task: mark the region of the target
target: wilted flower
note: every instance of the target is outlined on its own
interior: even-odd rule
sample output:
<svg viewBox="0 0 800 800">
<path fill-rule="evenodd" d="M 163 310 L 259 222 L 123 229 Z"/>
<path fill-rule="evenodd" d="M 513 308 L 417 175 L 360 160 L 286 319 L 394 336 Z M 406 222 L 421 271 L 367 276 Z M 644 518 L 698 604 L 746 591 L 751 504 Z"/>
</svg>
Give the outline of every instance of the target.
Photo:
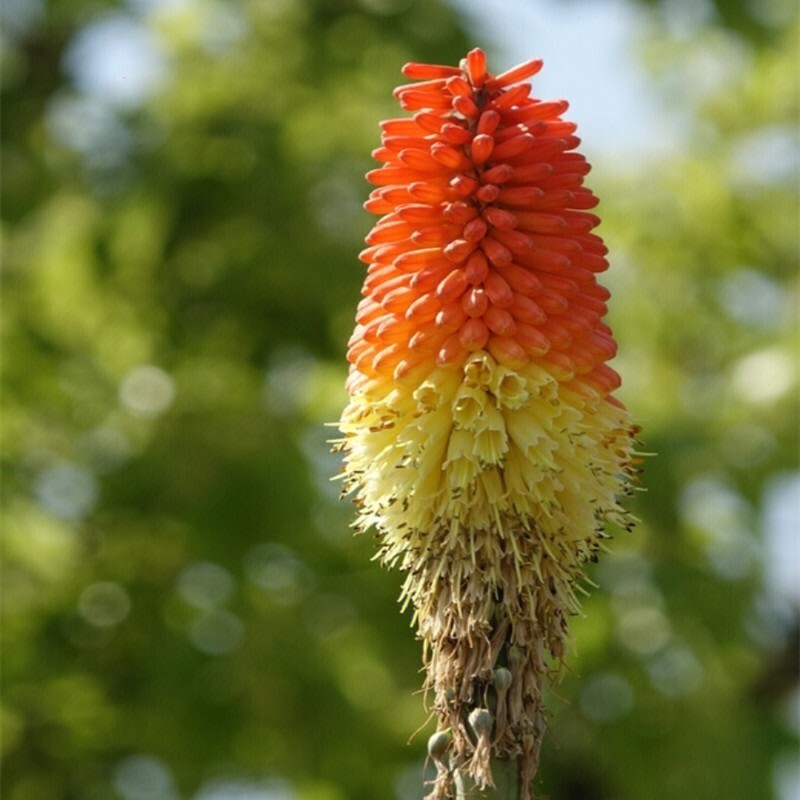
<svg viewBox="0 0 800 800">
<path fill-rule="evenodd" d="M 617 497 L 627 493 L 633 472 L 633 426 L 624 407 L 612 395 L 621 379 L 605 362 L 614 357 L 617 347 L 603 318 L 609 293 L 595 279 L 608 265 L 602 240 L 590 231 L 598 224 L 595 196 L 581 184 L 590 167 L 576 151 L 575 124 L 560 119 L 568 103 L 534 100 L 528 80 L 542 65 L 534 60 L 493 78 L 482 51 L 475 48 L 458 67 L 411 63 L 402 68 L 405 75 L 420 82 L 399 87 L 394 94 L 413 117 L 382 122 L 382 145 L 372 155 L 385 165 L 367 175 L 376 186 L 365 208 L 383 216 L 367 237 L 368 248 L 359 256 L 369 267 L 349 349 L 348 405 L 340 424 L 345 462 L 345 493 L 354 493 L 359 509 L 357 529 L 378 531 L 381 560 L 407 573 L 402 599 L 413 607 L 438 724 L 436 798 L 451 794 L 451 772 L 469 776 L 481 788 L 492 785 L 491 758 L 519 759 L 522 796 L 528 796 L 546 723 L 541 691 L 564 657 L 568 616 L 580 610 L 574 593 L 583 578 L 582 565 L 601 549 L 605 522 L 630 525 Z"/>
</svg>

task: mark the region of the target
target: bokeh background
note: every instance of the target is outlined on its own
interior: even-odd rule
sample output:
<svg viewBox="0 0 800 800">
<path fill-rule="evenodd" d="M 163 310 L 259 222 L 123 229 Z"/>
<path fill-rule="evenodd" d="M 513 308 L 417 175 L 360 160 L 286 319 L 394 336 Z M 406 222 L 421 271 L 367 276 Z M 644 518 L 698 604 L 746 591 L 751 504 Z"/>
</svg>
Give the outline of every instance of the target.
<svg viewBox="0 0 800 800">
<path fill-rule="evenodd" d="M 418 688 L 419 646 L 395 602 L 401 579 L 370 562 L 374 542 L 350 535 L 350 504 L 337 502 L 337 462 L 325 442 L 343 404 L 344 352 L 363 275 L 355 256 L 372 221 L 361 209 L 379 119 L 397 114 L 391 91 L 406 60 L 456 61 L 476 43 L 488 48 L 496 72 L 537 54 L 547 59 L 534 93 L 569 99 L 590 160 L 613 265 L 607 276 L 625 400 L 645 429 L 647 490 L 633 502 L 641 523 L 591 575 L 599 585 L 575 625 L 573 668 L 552 699 L 553 722 L 537 787 L 550 800 L 790 800 L 798 789 L 797 744 L 800 476 L 797 463 L 798 11 L 793 0 L 451 0 L 4 0 L 2 25 L 3 159 L 3 796 L 9 800 L 410 800 L 419 799 L 427 728 L 408 743 L 409 734 L 427 721 Z"/>
</svg>

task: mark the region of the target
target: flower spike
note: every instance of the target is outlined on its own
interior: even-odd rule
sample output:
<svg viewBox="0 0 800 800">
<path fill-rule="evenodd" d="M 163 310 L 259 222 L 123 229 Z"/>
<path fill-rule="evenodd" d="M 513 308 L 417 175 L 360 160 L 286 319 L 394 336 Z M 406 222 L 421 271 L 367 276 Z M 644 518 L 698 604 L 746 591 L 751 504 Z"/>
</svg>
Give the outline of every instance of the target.
<svg viewBox="0 0 800 800">
<path fill-rule="evenodd" d="M 459 774 L 482 790 L 493 785 L 492 763 L 518 760 L 519 798 L 529 798 L 546 722 L 542 690 L 558 673 L 568 645 L 568 616 L 577 613 L 584 563 L 597 557 L 609 520 L 628 529 L 631 523 L 618 498 L 629 493 L 635 473 L 634 438 L 638 430 L 613 394 L 621 379 L 607 364 L 617 347 L 603 319 L 609 294 L 596 280 L 608 265 L 602 240 L 592 232 L 600 219 L 588 211 L 598 201 L 582 184 L 590 166 L 576 151 L 575 125 L 560 119 L 568 104 L 535 99 L 526 80 L 539 71 L 542 62 L 534 60 L 494 77 L 487 69 L 485 53 L 476 48 L 456 67 L 407 63 L 402 73 L 418 82 L 398 87 L 394 96 L 415 116 L 382 122 L 382 146 L 372 154 L 383 165 L 366 176 L 376 187 L 365 208 L 381 216 L 359 257 L 368 265 L 357 324 L 349 344 L 349 403 L 341 419 L 345 494 L 353 494 L 359 509 L 356 528 L 378 532 L 380 559 L 406 573 L 401 601 L 412 606 L 440 733 L 431 754 L 440 768 L 431 798 L 449 798 Z"/>
</svg>

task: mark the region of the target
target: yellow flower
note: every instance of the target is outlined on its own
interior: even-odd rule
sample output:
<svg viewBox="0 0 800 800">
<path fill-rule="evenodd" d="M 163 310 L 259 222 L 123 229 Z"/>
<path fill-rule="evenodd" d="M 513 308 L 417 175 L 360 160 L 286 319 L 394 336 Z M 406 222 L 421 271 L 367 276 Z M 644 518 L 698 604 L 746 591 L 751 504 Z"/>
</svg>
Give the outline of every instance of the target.
<svg viewBox="0 0 800 800">
<path fill-rule="evenodd" d="M 385 165 L 367 175 L 378 186 L 365 206 L 382 217 L 369 235 L 361 259 L 369 265 L 349 351 L 348 404 L 340 423 L 345 464 L 345 493 L 352 493 L 359 508 L 356 529 L 378 531 L 381 560 L 407 573 L 401 599 L 413 608 L 440 731 L 449 731 L 444 748 L 451 767 L 438 754 L 439 776 L 432 796 L 447 797 L 451 791 L 451 768 L 484 787 L 492 784 L 490 758 L 519 758 L 524 797 L 535 771 L 544 728 L 543 687 L 565 654 L 568 616 L 580 610 L 574 593 L 583 576 L 582 565 L 600 550 L 606 521 L 630 525 L 617 499 L 628 492 L 633 467 L 633 426 L 625 409 L 612 395 L 620 377 L 605 364 L 617 349 L 603 318 L 609 294 L 596 280 L 607 265 L 603 241 L 590 231 L 600 220 L 588 210 L 597 200 L 582 184 L 589 164 L 576 152 L 575 125 L 560 119 L 567 103 L 534 100 L 527 79 L 542 66 L 535 60 L 495 77 L 485 71 L 485 54 L 476 49 L 457 67 L 408 63 L 403 73 L 420 82 L 397 88 L 395 95 L 414 116 L 382 122 L 382 145 L 373 155 Z"/>
</svg>

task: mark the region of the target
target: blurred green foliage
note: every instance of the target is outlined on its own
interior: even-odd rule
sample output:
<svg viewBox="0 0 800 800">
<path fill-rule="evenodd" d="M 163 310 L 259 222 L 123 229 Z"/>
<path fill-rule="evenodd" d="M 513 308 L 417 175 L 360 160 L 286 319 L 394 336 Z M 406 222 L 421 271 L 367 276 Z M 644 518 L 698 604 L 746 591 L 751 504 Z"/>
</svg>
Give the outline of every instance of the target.
<svg viewBox="0 0 800 800">
<path fill-rule="evenodd" d="M 398 113 L 391 94 L 404 60 L 457 61 L 470 44 L 453 12 L 438 2 L 375 0 L 129 2 L 7 3 L 3 32 L 4 389 L 3 394 L 3 784 L 7 800 L 288 800 L 419 798 L 425 737 L 406 738 L 426 721 L 418 687 L 418 645 L 395 604 L 400 578 L 371 564 L 372 542 L 349 535 L 350 508 L 338 502 L 325 426 L 343 407 L 344 351 L 362 276 L 355 254 L 370 221 L 360 208 L 378 120 Z M 637 532 L 620 538 L 593 577 L 600 585 L 574 626 L 578 654 L 559 692 L 539 786 L 553 800 L 763 799 L 772 798 L 795 745 L 786 705 L 796 688 L 797 602 L 776 590 L 763 539 L 772 496 L 796 474 L 796 347 L 791 324 L 797 301 L 797 23 L 766 15 L 747 21 L 754 5 L 719 1 L 719 13 L 688 34 L 671 34 L 657 23 L 645 54 L 665 96 L 688 116 L 690 149 L 613 173 L 598 164 L 594 178 L 614 265 L 608 276 L 626 400 L 645 427 L 647 492 L 636 497 Z M 81 61 L 98 30 L 121 48 L 120 31 L 150 45 L 149 86 L 108 84 Z"/>
</svg>

